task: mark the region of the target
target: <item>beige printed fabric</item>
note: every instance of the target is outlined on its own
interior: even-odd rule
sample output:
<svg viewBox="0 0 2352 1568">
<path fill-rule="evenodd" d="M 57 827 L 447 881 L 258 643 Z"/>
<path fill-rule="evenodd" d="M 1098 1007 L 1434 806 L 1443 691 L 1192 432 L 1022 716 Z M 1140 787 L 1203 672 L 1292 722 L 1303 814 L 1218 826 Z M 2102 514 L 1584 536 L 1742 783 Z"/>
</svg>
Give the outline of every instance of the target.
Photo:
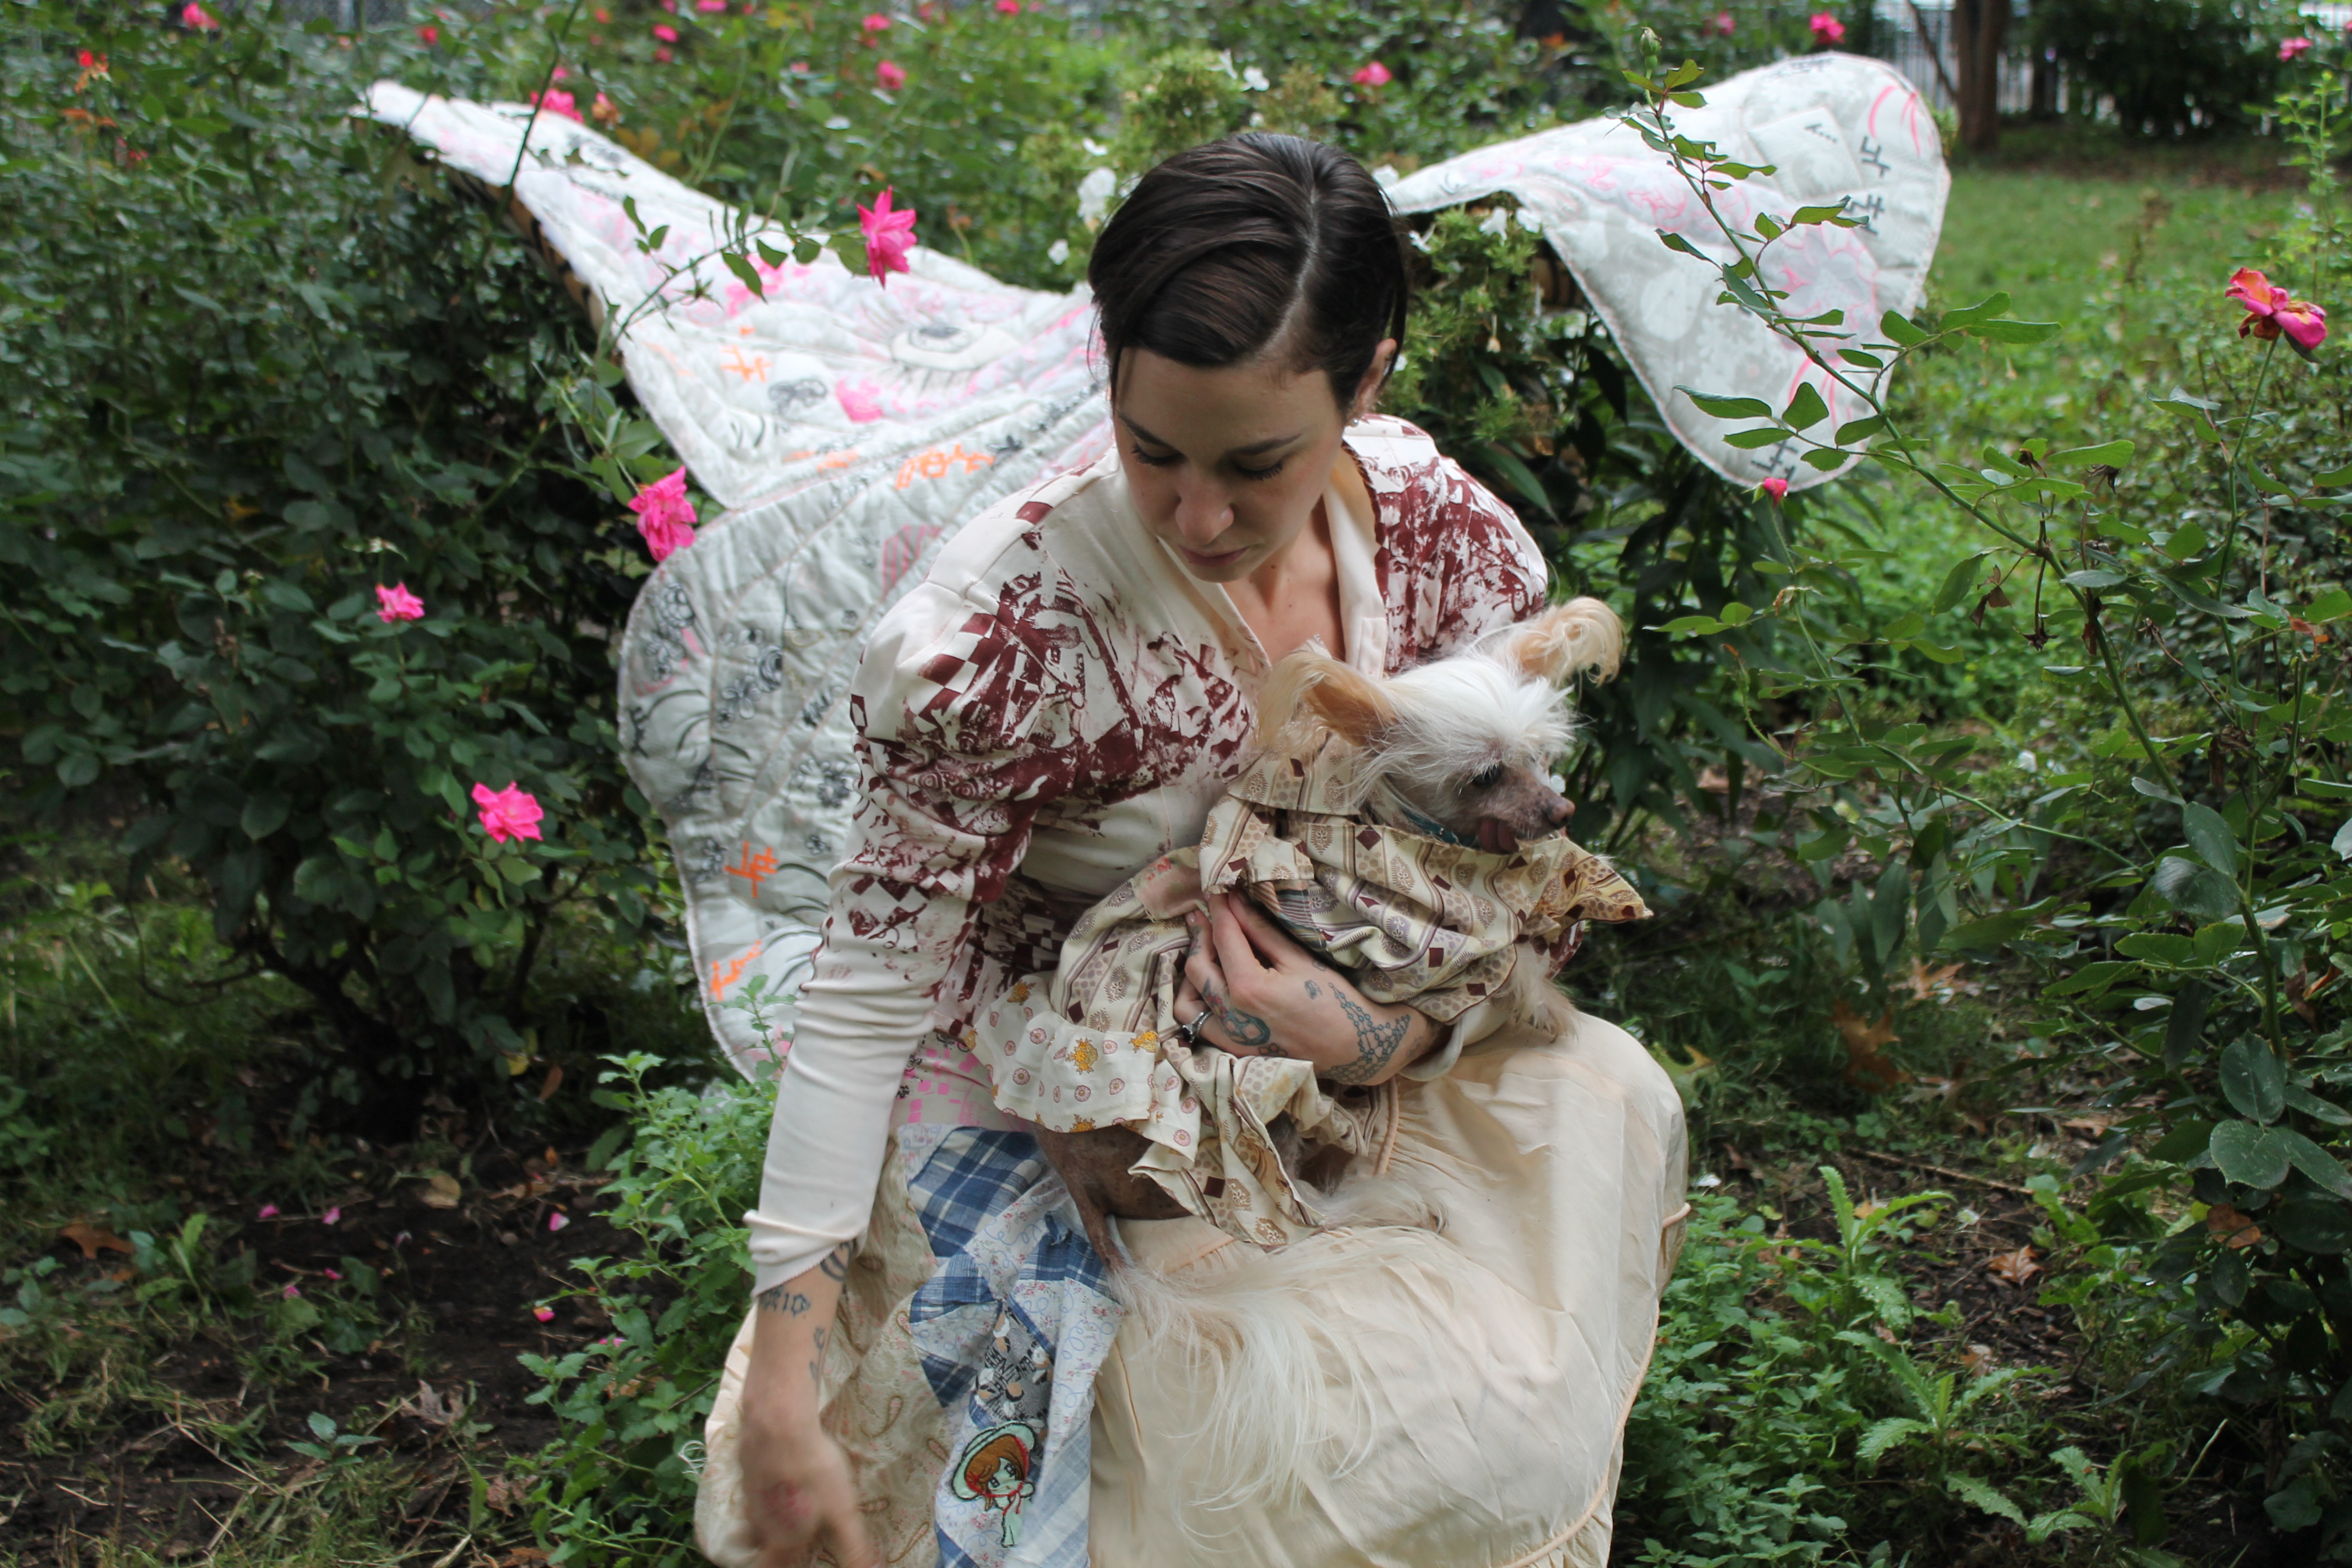
<svg viewBox="0 0 2352 1568">
<path fill-rule="evenodd" d="M 1275 1247 L 1316 1230 L 1321 1219 L 1281 1158 L 1272 1124 L 1287 1116 L 1303 1142 L 1370 1153 L 1383 1137 L 1391 1108 L 1385 1093 L 1324 1084 L 1308 1062 L 1188 1046 L 1173 1009 L 1189 939 L 1183 918 L 1212 892 L 1247 894 L 1304 946 L 1344 970 L 1364 996 L 1386 1005 L 1406 1001 L 1440 1022 L 1467 1025 L 1472 1009 L 1500 995 L 1519 963 L 1560 963 L 1575 950 L 1584 922 L 1645 919 L 1643 900 L 1605 860 L 1560 836 L 1499 855 L 1377 820 L 1376 781 L 1361 751 L 1328 735 L 1270 752 L 1243 771 L 1210 814 L 1200 847 L 1168 854 L 1107 896 L 1076 922 L 1050 981 L 1024 983 L 974 1017 L 966 1041 L 988 1068 L 1001 1110 L 1060 1131 L 1128 1124 L 1151 1145 L 1136 1166 L 1189 1210 L 1240 1239 Z"/>
</svg>

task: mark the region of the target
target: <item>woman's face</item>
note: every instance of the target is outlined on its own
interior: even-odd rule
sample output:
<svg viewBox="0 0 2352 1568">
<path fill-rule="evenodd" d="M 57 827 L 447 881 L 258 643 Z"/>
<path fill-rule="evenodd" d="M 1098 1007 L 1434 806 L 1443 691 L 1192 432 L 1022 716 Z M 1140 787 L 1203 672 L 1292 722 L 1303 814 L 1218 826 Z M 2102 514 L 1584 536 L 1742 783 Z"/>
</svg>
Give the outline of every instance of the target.
<svg viewBox="0 0 2352 1568">
<path fill-rule="evenodd" d="M 1204 369 L 1188 366 L 1142 348 L 1123 353 L 1113 407 L 1121 459 L 1131 494 L 1149 531 L 1173 549 L 1196 578 L 1219 584 L 1244 580 L 1283 554 L 1307 527 L 1331 472 L 1346 421 L 1321 371 L 1294 373 L 1263 363 Z M 1359 412 L 1367 407 L 1395 343 L 1384 340 L 1355 402 Z"/>
</svg>

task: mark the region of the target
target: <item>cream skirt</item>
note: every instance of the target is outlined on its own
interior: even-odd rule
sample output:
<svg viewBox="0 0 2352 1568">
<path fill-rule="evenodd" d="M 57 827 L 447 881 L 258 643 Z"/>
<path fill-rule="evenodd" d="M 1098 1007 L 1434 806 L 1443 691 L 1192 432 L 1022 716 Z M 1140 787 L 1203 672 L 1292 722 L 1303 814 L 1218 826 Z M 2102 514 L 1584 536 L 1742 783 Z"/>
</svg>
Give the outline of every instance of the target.
<svg viewBox="0 0 2352 1568">
<path fill-rule="evenodd" d="M 1289 1458 L 1295 1483 L 1270 1489 L 1265 1441 L 1285 1424 L 1257 1421 L 1248 1390 L 1214 1392 L 1196 1363 L 1156 1352 L 1139 1316 L 1125 1322 L 1095 1382 L 1088 1555 L 1097 1568 L 1601 1568 L 1607 1558 L 1623 1424 L 1647 1364 L 1658 1307 L 1686 1217 L 1683 1110 L 1668 1079 L 1629 1034 L 1580 1014 L 1567 1035 L 1542 1045 L 1498 1037 L 1468 1050 L 1445 1078 L 1402 1083 L 1385 1173 L 1436 1212 L 1437 1230 L 1336 1229 L 1265 1258 L 1197 1219 L 1124 1223 L 1121 1235 L 1144 1266 L 1213 1300 L 1309 1317 L 1321 1363 L 1307 1372 L 1331 1408 L 1320 1440 Z M 933 1260 L 893 1157 L 827 1352 L 825 1420 L 858 1468 L 867 1524 L 892 1568 L 930 1568 L 938 1560 L 929 1510 L 948 1455 L 947 1423 L 909 1340 L 905 1301 L 930 1276 Z M 731 1351 L 708 1427 L 697 1534 L 719 1568 L 751 1568 L 756 1561 L 741 1507 L 736 1417 L 752 1330 L 748 1319 Z"/>
</svg>

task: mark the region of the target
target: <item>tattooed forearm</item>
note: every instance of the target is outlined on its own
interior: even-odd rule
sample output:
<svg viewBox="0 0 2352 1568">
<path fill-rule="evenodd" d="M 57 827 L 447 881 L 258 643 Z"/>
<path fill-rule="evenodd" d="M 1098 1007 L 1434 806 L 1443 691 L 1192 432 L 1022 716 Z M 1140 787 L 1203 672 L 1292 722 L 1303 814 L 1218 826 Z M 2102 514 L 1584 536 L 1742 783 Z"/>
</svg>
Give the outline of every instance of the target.
<svg viewBox="0 0 2352 1568">
<path fill-rule="evenodd" d="M 788 1286 L 780 1284 L 758 1294 L 754 1298 L 755 1305 L 761 1310 L 793 1317 L 804 1316 L 811 1309 L 812 1303 L 807 1295 L 791 1290 Z"/>
<path fill-rule="evenodd" d="M 828 1339 L 828 1331 L 820 1328 L 814 1334 L 814 1346 L 820 1359 L 813 1359 L 807 1364 L 813 1388 L 821 1388 L 822 1382 L 821 1370 L 821 1358 Z"/>
<path fill-rule="evenodd" d="M 838 1282 L 845 1279 L 851 1255 L 850 1244 L 845 1242 L 839 1245 L 820 1262 L 819 1268 L 826 1279 Z"/>
<path fill-rule="evenodd" d="M 1415 1015 L 1409 1010 L 1393 1021 L 1383 1022 L 1345 992 L 1335 988 L 1334 995 L 1356 1034 L 1357 1060 L 1328 1068 L 1324 1076 L 1343 1084 L 1360 1085 L 1379 1081 L 1411 1035 Z"/>
</svg>

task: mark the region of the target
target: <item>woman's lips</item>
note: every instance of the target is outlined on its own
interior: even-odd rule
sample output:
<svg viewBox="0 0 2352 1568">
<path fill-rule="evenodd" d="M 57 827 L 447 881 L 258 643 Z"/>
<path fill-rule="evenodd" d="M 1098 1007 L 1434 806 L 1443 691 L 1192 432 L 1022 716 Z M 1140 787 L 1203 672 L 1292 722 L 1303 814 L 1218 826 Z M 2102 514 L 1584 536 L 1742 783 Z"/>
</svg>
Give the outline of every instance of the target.
<svg viewBox="0 0 2352 1568">
<path fill-rule="evenodd" d="M 1246 552 L 1241 549 L 1224 552 L 1212 553 L 1198 552 L 1186 547 L 1178 546 L 1180 552 L 1192 565 L 1212 569 L 1230 564 L 1239 560 Z"/>
</svg>

